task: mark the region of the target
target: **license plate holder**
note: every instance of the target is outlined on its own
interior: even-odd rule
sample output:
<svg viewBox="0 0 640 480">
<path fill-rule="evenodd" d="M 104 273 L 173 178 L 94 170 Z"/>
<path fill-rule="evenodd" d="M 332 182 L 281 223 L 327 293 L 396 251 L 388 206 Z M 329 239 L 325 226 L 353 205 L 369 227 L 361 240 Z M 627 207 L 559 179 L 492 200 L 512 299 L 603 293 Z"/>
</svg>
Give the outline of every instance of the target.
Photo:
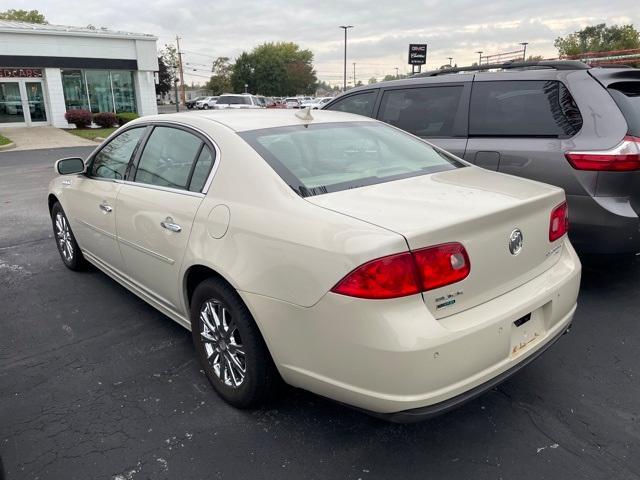
<svg viewBox="0 0 640 480">
<path fill-rule="evenodd" d="M 511 323 L 511 340 L 510 357 L 515 358 L 528 350 L 541 339 L 545 336 L 546 331 L 542 309 L 538 309 L 517 319 Z"/>
</svg>

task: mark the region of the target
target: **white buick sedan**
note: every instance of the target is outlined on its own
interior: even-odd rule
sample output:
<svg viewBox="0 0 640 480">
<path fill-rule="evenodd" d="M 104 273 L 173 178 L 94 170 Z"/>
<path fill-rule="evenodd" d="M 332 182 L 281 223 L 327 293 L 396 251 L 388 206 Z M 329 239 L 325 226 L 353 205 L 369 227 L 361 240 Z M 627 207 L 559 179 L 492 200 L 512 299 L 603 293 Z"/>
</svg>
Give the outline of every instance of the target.
<svg viewBox="0 0 640 480">
<path fill-rule="evenodd" d="M 582 269 L 567 236 L 567 209 L 562 189 L 478 168 L 403 131 L 368 118 L 332 111 L 257 111 L 218 111 L 200 115 L 178 114 L 139 118 L 119 129 L 86 159 L 60 159 L 55 165 L 60 176 L 51 181 L 48 199 L 56 241 L 63 263 L 75 271 L 91 263 L 192 333 L 196 353 L 210 382 L 221 397 L 236 407 L 255 406 L 272 394 L 280 380 L 395 421 L 412 421 L 444 411 L 496 385 L 538 356 L 568 330 L 575 310 Z"/>
</svg>

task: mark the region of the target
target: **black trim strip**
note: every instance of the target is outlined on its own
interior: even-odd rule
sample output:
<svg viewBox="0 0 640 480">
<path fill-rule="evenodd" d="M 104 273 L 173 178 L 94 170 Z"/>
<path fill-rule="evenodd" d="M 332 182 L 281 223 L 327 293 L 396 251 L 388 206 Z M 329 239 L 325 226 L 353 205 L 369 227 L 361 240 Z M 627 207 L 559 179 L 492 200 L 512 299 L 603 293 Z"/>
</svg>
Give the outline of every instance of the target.
<svg viewBox="0 0 640 480">
<path fill-rule="evenodd" d="M 137 60 L 133 59 L 111 59 L 103 58 L 69 57 L 37 56 L 12 55 L 0 55 L 0 67 L 35 68 L 71 68 L 104 69 L 138 70 Z"/>
</svg>

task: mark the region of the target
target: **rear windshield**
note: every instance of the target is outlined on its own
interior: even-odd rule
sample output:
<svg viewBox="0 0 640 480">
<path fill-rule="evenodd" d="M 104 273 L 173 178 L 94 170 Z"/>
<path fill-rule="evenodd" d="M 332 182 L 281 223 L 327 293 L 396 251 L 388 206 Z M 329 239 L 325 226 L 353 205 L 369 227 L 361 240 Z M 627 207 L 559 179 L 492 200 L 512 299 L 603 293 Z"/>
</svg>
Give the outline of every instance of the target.
<svg viewBox="0 0 640 480">
<path fill-rule="evenodd" d="M 640 82 L 636 81 L 628 81 L 626 82 L 619 82 L 608 85 L 608 89 L 625 118 L 629 127 L 628 134 L 635 136 L 640 136 Z"/>
<path fill-rule="evenodd" d="M 404 132 L 380 123 L 366 122 L 340 122 L 290 126 L 249 131 L 240 134 L 269 164 L 292 189 L 304 197 L 333 192 L 453 169 L 465 166 L 454 157 Z"/>
<path fill-rule="evenodd" d="M 251 104 L 251 99 L 247 96 L 223 96 L 225 97 L 221 97 L 217 100 L 222 104 Z"/>
</svg>

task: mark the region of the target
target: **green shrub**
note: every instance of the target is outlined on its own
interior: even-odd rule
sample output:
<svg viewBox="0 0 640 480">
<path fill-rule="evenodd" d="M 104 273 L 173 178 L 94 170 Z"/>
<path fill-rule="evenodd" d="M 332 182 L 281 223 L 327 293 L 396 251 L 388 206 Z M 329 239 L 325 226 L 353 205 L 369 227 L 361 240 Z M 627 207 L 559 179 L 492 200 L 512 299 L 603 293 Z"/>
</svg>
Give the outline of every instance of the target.
<svg viewBox="0 0 640 480">
<path fill-rule="evenodd" d="M 117 118 L 115 114 L 111 112 L 101 112 L 93 115 L 93 122 L 97 125 L 103 128 L 109 128 L 114 126 L 117 122 Z"/>
<path fill-rule="evenodd" d="M 70 109 L 65 114 L 65 118 L 67 122 L 73 124 L 78 128 L 87 128 L 91 124 L 92 120 L 92 116 L 90 110 L 80 109 Z"/>
<path fill-rule="evenodd" d="M 119 125 L 121 126 L 135 119 L 139 118 L 138 114 L 134 112 L 122 112 L 117 114 L 117 120 Z"/>
</svg>

